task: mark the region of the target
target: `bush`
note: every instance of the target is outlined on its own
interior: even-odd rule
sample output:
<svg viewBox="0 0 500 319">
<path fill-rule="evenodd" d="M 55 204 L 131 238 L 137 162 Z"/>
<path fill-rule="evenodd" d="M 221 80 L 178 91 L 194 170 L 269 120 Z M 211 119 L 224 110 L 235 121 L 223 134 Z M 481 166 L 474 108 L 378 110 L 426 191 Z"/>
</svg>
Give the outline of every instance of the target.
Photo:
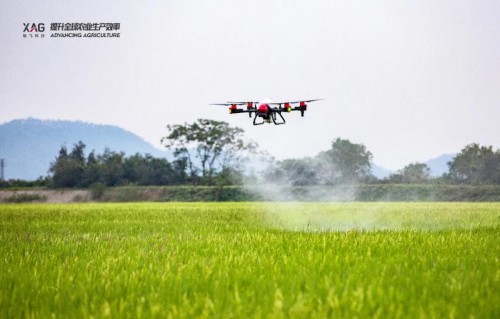
<svg viewBox="0 0 500 319">
<path fill-rule="evenodd" d="M 320 186 L 309 186 L 257 187 L 250 189 L 240 186 L 155 186 L 147 187 L 137 186 L 117 187 L 106 189 L 106 196 L 100 197 L 101 201 L 123 202 L 140 201 L 183 201 L 187 202 L 208 201 L 469 201 L 473 202 L 486 201 L 500 201 L 500 186 L 437 185 L 423 184 L 419 185 L 401 184 L 364 184 L 360 185 Z"/>
<path fill-rule="evenodd" d="M 106 190 L 106 186 L 104 184 L 100 183 L 95 183 L 91 185 L 90 188 L 91 199 L 97 201 L 101 201 L 103 198 Z"/>
</svg>

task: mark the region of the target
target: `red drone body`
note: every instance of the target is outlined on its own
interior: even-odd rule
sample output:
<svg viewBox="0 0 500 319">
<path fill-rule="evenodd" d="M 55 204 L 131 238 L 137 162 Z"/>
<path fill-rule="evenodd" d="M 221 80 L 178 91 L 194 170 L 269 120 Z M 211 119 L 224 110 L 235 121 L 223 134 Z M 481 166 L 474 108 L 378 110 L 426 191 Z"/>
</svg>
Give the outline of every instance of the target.
<svg viewBox="0 0 500 319">
<path fill-rule="evenodd" d="M 211 105 L 218 105 L 229 106 L 229 110 L 230 114 L 243 113 L 248 113 L 250 118 L 254 112 L 255 114 L 253 124 L 256 125 L 260 125 L 266 123 L 273 123 L 277 125 L 285 124 L 286 122 L 282 114 L 280 113 L 285 112 L 300 111 L 302 118 L 307 108 L 307 103 L 317 101 L 322 99 L 305 100 L 290 102 L 273 102 L 267 98 L 266 100 L 259 102 L 236 102 L 216 103 Z M 247 109 L 237 107 L 243 105 L 247 105 Z M 258 121 L 258 119 L 262 119 L 262 121 Z"/>
</svg>

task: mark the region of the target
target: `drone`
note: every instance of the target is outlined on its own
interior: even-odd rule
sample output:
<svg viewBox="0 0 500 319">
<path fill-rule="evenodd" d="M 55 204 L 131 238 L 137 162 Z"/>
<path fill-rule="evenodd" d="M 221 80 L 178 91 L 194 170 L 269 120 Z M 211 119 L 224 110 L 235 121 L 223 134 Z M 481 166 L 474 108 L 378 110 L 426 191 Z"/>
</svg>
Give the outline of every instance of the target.
<svg viewBox="0 0 500 319">
<path fill-rule="evenodd" d="M 258 102 L 236 102 L 214 103 L 210 105 L 216 105 L 229 106 L 229 114 L 248 113 L 250 118 L 252 117 L 252 113 L 254 113 L 253 125 L 261 125 L 267 123 L 273 123 L 277 125 L 287 124 L 282 114 L 284 112 L 300 111 L 302 118 L 307 108 L 307 103 L 321 100 L 323 99 L 318 99 L 284 102 L 274 102 L 268 99 Z M 246 105 L 246 109 L 240 107 Z"/>
</svg>

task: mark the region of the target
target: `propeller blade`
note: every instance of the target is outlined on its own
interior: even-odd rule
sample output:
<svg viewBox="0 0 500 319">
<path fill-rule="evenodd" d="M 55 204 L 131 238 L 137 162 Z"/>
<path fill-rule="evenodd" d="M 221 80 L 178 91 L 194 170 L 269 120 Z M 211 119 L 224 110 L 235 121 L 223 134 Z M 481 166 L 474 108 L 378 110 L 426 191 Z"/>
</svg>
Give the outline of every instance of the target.
<svg viewBox="0 0 500 319">
<path fill-rule="evenodd" d="M 233 102 L 228 101 L 227 103 L 238 105 L 247 105 L 249 103 L 256 104 L 260 103 L 258 102 L 247 101 L 243 102 L 239 101 Z"/>
<path fill-rule="evenodd" d="M 253 106 L 257 106 L 260 102 L 255 102 L 247 101 L 243 102 L 241 101 L 237 101 L 233 102 L 229 101 L 228 102 L 222 103 L 212 103 L 209 105 L 219 105 L 223 106 L 240 105 L 248 105 L 248 103 L 252 103 Z M 306 100 L 286 102 L 270 102 L 265 104 L 272 105 L 277 105 L 279 106 L 287 104 L 285 103 L 292 104 L 297 104 L 303 102 L 307 103 L 317 101 L 324 100 L 322 99 L 309 99 L 311 100 Z"/>
<path fill-rule="evenodd" d="M 291 104 L 295 104 L 303 102 L 307 103 L 317 101 L 322 100 L 324 99 L 313 99 L 309 100 L 306 100 L 286 102 L 275 102 L 269 103 L 267 104 L 276 105 L 283 105 L 287 103 Z"/>
<path fill-rule="evenodd" d="M 322 100 L 324 99 L 312 99 L 310 100 L 303 100 L 299 101 L 289 102 L 291 104 L 295 104 L 303 102 L 307 103 L 317 101 Z"/>
</svg>

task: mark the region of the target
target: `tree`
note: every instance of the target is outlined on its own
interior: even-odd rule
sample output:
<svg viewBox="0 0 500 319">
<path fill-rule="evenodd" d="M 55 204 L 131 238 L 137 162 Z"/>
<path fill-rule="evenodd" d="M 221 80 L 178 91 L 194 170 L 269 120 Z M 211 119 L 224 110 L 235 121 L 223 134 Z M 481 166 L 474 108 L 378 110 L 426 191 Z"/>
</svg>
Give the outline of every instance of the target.
<svg viewBox="0 0 500 319">
<path fill-rule="evenodd" d="M 347 140 L 338 138 L 333 141 L 331 149 L 318 155 L 316 159 L 319 164 L 321 176 L 325 181 L 327 183 L 346 183 L 359 182 L 369 177 L 370 175 L 372 154 L 366 148 L 363 144 L 355 144 Z"/>
<path fill-rule="evenodd" d="M 492 146 L 480 146 L 477 142 L 466 146 L 452 161 L 448 163 L 449 167 L 449 178 L 460 183 L 475 184 L 500 184 L 500 150 L 493 151 Z"/>
<path fill-rule="evenodd" d="M 124 159 L 123 168 L 123 176 L 124 180 L 141 185 L 166 185 L 175 183 L 177 181 L 174 170 L 169 162 L 163 158 L 156 158 L 147 153 L 145 156 L 138 154 L 134 155 Z"/>
<path fill-rule="evenodd" d="M 242 171 L 231 167 L 225 167 L 217 174 L 215 178 L 216 182 L 216 185 L 220 186 L 231 185 L 242 185 L 244 182 L 245 177 L 244 176 Z"/>
<path fill-rule="evenodd" d="M 252 141 L 248 141 L 243 138 L 244 129 L 235 127 L 231 127 L 228 123 L 224 122 L 206 119 L 199 119 L 191 124 L 186 123 L 183 125 L 168 125 L 169 134 L 161 139 L 166 148 L 174 148 L 174 156 L 180 160 L 185 161 L 189 170 L 191 179 L 196 180 L 198 174 L 201 170 L 202 183 L 212 184 L 212 179 L 217 170 L 223 170 L 230 167 L 234 168 L 242 157 L 244 152 L 255 152 L 257 147 L 256 143 Z"/>
<path fill-rule="evenodd" d="M 125 183 L 123 176 L 124 175 L 123 171 L 124 165 L 123 166 L 125 155 L 123 152 L 118 153 L 110 150 L 106 148 L 103 154 L 98 156 L 98 160 L 101 165 L 100 173 L 101 173 L 100 177 L 103 183 L 107 186 L 116 186 L 121 185 Z"/>
<path fill-rule="evenodd" d="M 51 179 L 54 187 L 86 187 L 98 184 L 105 186 L 113 186 L 129 184 L 146 185 L 167 185 L 184 183 L 186 179 L 185 173 L 186 169 L 186 164 L 184 160 L 179 159 L 171 163 L 166 158 L 156 158 L 148 154 L 144 155 L 138 154 L 128 157 L 122 152 L 118 153 L 105 148 L 104 154 L 97 154 L 93 150 L 86 158 L 84 152 L 85 144 L 78 142 L 69 153 L 65 145 L 62 146 L 56 159 L 51 165 L 49 170 L 52 174 Z"/>
<path fill-rule="evenodd" d="M 423 183 L 428 181 L 430 177 L 430 168 L 424 163 L 413 163 L 406 166 L 405 167 L 389 177 L 389 181 L 400 183 Z"/>
<path fill-rule="evenodd" d="M 266 179 L 277 184 L 283 183 L 288 185 L 295 186 L 314 185 L 318 183 L 318 176 L 320 173 L 314 159 L 308 158 L 301 159 L 287 159 L 277 162 L 269 167 L 265 172 Z"/>
<path fill-rule="evenodd" d="M 102 166 L 97 157 L 93 149 L 87 158 L 86 167 L 83 176 L 83 180 L 82 184 L 87 187 L 93 184 L 99 183 L 103 183 L 102 177 Z"/>
<path fill-rule="evenodd" d="M 82 186 L 82 178 L 84 174 L 85 166 L 85 159 L 84 154 L 85 144 L 80 141 L 75 145 L 69 155 L 66 147 L 62 146 L 56 159 L 50 166 L 49 171 L 53 175 L 52 179 L 55 187 L 73 187 Z"/>
</svg>

